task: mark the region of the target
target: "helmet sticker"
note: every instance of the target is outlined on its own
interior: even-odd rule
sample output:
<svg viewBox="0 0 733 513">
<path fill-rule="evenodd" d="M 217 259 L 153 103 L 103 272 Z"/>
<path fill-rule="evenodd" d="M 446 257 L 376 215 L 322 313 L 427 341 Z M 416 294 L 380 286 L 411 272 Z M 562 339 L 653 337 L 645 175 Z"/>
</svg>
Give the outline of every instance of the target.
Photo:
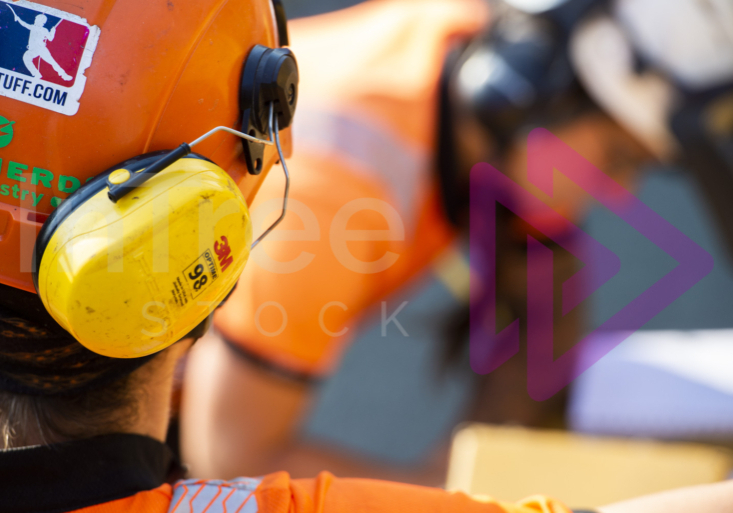
<svg viewBox="0 0 733 513">
<path fill-rule="evenodd" d="M 95 26 L 89 26 L 85 19 L 62 11 L 23 0 L 15 2 L 0 0 L 0 96 L 4 96 L 66 115 L 74 115 L 78 111 L 80 98 L 83 92 L 86 80 L 84 73 L 91 63 L 101 30 Z"/>
<path fill-rule="evenodd" d="M 4 117 L 0 115 L 0 148 L 7 146 L 12 140 L 14 133 L 13 127 L 14 121 L 10 121 Z"/>
</svg>

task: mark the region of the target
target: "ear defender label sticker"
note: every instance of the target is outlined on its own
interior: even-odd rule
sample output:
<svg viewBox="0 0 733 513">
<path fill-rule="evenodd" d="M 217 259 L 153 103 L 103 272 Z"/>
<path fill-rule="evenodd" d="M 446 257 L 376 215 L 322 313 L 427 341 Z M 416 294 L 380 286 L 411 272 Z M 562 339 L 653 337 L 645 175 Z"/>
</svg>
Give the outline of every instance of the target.
<svg viewBox="0 0 733 513">
<path fill-rule="evenodd" d="M 90 65 L 100 34 L 100 29 L 95 26 L 89 26 L 85 19 L 62 11 L 23 0 L 15 2 L 0 0 L 0 96 L 4 96 L 66 115 L 76 115 L 86 81 L 84 73 Z"/>
<path fill-rule="evenodd" d="M 183 271 L 184 279 L 190 288 L 193 300 L 202 293 L 208 285 L 218 278 L 218 274 L 211 250 L 207 249 L 199 258 Z M 174 283 L 174 296 L 176 303 L 181 305 L 185 304 L 182 298 L 178 298 L 176 294 L 176 287 Z"/>
</svg>

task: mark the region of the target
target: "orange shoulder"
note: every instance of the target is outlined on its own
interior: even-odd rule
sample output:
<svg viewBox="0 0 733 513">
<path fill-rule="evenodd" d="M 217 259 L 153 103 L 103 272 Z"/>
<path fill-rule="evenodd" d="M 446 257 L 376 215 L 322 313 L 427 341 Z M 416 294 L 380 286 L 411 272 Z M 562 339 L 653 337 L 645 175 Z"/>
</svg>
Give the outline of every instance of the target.
<svg viewBox="0 0 733 513">
<path fill-rule="evenodd" d="M 133 511 L 143 513 L 166 513 L 169 509 L 171 503 L 172 493 L 171 485 L 165 484 L 152 490 L 144 491 L 128 497 L 76 510 L 70 513 L 125 513 Z"/>
<path fill-rule="evenodd" d="M 440 489 L 367 479 L 340 479 L 327 472 L 323 472 L 313 479 L 291 479 L 286 472 L 278 472 L 259 478 L 239 478 L 231 481 L 211 480 L 185 480 L 177 482 L 173 488 L 167 484 L 153 490 L 138 493 L 133 496 L 78 510 L 71 513 L 126 513 L 132 511 L 142 513 L 369 513 L 401 513 L 405 511 L 418 511 L 428 513 L 571 513 L 565 506 L 547 497 L 535 496 L 515 504 L 501 503 L 489 498 L 474 499 L 462 493 L 451 493 Z"/>
<path fill-rule="evenodd" d="M 287 473 L 281 472 L 265 476 L 256 491 L 260 513 L 401 513 L 405 511 L 417 511 L 427 513 L 571 513 L 565 506 L 552 499 L 540 496 L 534 497 L 516 504 L 501 503 L 489 498 L 475 499 L 463 493 L 451 493 L 440 489 L 383 481 L 363 479 L 340 479 L 327 472 L 323 472 L 314 479 L 290 479 Z"/>
</svg>

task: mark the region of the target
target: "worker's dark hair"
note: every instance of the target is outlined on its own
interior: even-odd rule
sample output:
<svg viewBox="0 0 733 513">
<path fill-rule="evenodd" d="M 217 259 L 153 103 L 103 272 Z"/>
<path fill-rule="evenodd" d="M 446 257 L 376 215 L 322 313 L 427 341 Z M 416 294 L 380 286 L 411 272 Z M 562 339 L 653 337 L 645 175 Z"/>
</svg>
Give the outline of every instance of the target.
<svg viewBox="0 0 733 513">
<path fill-rule="evenodd" d="M 15 447 L 38 443 L 50 443 L 122 431 L 136 420 L 136 408 L 140 393 L 139 380 L 130 377 L 133 371 L 146 372 L 144 364 L 151 360 L 153 356 L 136 359 L 118 359 L 101 356 L 86 349 L 57 324 L 45 309 L 39 297 L 35 294 L 0 284 L 0 447 Z"/>
<path fill-rule="evenodd" d="M 111 358 L 94 353 L 80 344 L 54 320 L 46 310 L 40 298 L 35 294 L 0 284 L 0 390 L 19 394 L 51 396 L 56 395 L 71 395 L 81 391 L 93 391 L 130 373 L 151 359 L 151 357 L 124 359 Z"/>
<path fill-rule="evenodd" d="M 92 389 L 86 389 L 63 395 L 39 395 L 21 394 L 0 390 L 0 448 L 6 449 L 31 445 L 55 443 L 117 432 L 125 432 L 138 418 L 137 406 L 142 392 L 138 381 L 127 374 L 114 381 Z"/>
</svg>

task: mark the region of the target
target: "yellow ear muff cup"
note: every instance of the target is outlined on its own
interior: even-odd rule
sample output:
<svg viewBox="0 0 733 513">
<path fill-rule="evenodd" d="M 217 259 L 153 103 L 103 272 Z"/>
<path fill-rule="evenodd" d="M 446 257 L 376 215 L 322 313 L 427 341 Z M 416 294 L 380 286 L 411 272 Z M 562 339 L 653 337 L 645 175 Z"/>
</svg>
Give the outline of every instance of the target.
<svg viewBox="0 0 733 513">
<path fill-rule="evenodd" d="M 235 285 L 249 256 L 252 234 L 249 211 L 244 197 L 227 173 L 210 161 L 194 154 L 175 162 L 116 203 L 107 198 L 107 177 L 121 169 L 134 174 L 162 156 L 159 152 L 126 161 L 98 176 L 66 199 L 44 224 L 36 242 L 33 263 L 34 284 L 44 305 L 57 322 L 88 349 L 106 356 L 120 358 L 142 357 L 164 349 L 184 336 L 210 314 Z M 118 172 L 115 179 L 126 176 L 125 172 Z"/>
</svg>

